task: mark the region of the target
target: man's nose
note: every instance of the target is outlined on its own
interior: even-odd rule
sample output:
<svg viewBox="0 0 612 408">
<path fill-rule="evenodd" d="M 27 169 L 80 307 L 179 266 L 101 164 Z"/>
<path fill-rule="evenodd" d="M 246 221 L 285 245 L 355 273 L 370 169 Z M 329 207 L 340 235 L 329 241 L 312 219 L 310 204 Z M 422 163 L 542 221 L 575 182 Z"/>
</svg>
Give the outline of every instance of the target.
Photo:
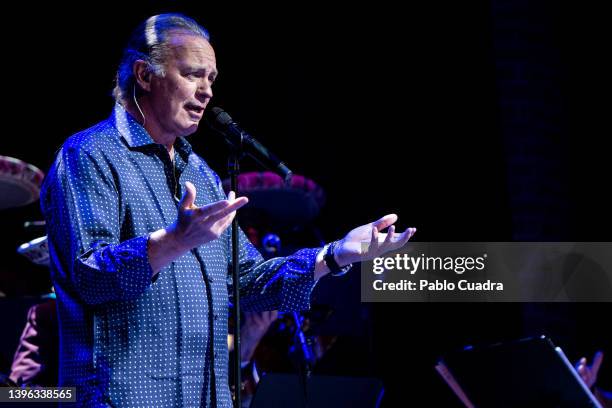
<svg viewBox="0 0 612 408">
<path fill-rule="evenodd" d="M 197 94 L 198 98 L 203 99 L 208 99 L 212 98 L 213 94 L 212 89 L 212 85 L 208 79 L 203 79 L 200 83 L 197 90 Z"/>
</svg>

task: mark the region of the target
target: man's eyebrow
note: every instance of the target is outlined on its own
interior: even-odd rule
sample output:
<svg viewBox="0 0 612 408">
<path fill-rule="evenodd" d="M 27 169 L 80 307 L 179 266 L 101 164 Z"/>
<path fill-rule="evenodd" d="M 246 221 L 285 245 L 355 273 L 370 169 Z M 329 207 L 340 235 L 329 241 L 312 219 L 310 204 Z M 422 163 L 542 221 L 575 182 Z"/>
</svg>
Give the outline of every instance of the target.
<svg viewBox="0 0 612 408">
<path fill-rule="evenodd" d="M 192 72 L 212 74 L 212 75 L 217 76 L 219 71 L 215 68 L 211 69 L 209 67 L 201 66 L 185 65 L 180 69 L 183 71 Z"/>
</svg>

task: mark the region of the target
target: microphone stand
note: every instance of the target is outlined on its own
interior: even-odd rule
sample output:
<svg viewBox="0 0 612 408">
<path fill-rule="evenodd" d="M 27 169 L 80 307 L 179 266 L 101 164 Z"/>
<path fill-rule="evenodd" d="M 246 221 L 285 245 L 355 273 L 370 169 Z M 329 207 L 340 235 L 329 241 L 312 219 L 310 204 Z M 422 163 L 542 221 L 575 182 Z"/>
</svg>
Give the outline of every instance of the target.
<svg viewBox="0 0 612 408">
<path fill-rule="evenodd" d="M 234 352 L 235 356 L 234 361 L 234 384 L 235 394 L 234 403 L 236 408 L 241 408 L 241 353 L 240 330 L 240 290 L 239 267 L 239 256 L 238 252 L 239 242 L 239 237 L 238 233 L 239 229 L 237 215 L 237 213 L 232 222 L 232 268 L 233 290 L 234 312 Z M 239 161 L 242 154 L 242 140 L 240 140 L 240 145 L 236 147 L 235 143 L 232 147 L 228 162 L 228 173 L 230 177 L 230 190 L 237 194 L 237 178 L 240 170 Z"/>
<path fill-rule="evenodd" d="M 292 312 L 295 324 L 294 345 L 296 356 L 296 361 L 304 398 L 304 408 L 308 408 L 308 380 L 310 379 L 312 372 L 312 366 L 315 361 L 310 345 L 307 340 L 303 330 L 303 322 L 299 312 Z"/>
<path fill-rule="evenodd" d="M 231 120 L 228 114 L 219 108 L 211 108 L 214 115 L 211 122 L 214 123 L 223 115 L 221 123 L 222 127 L 231 124 L 234 131 L 229 133 L 233 136 L 226 140 L 230 147 L 230 153 L 228 163 L 228 172 L 230 179 L 230 189 L 237 194 L 237 179 L 240 169 L 239 161 L 245 155 L 245 145 L 255 146 L 256 150 L 277 164 L 273 165 L 268 164 L 255 156 L 253 157 L 265 168 L 273 167 L 270 170 L 282 173 L 286 183 L 290 180 L 292 174 L 285 164 L 281 162 L 274 155 L 269 152 L 258 142 L 236 126 Z M 232 222 L 232 269 L 234 312 L 234 350 L 235 354 L 234 377 L 235 396 L 234 400 L 236 408 L 241 408 L 241 363 L 240 352 L 241 348 L 240 335 L 240 295 L 239 256 L 238 251 L 239 241 L 239 237 L 238 233 L 239 229 L 237 215 Z M 226 131 L 216 128 L 213 124 L 212 129 L 227 135 Z"/>
</svg>

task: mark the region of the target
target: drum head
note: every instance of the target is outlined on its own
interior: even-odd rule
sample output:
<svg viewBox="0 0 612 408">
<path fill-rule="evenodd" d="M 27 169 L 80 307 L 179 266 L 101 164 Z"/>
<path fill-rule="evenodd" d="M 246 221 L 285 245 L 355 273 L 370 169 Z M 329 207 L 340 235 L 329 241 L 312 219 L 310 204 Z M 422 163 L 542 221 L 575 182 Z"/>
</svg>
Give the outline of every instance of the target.
<svg viewBox="0 0 612 408">
<path fill-rule="evenodd" d="M 29 204 L 39 199 L 40 189 L 44 177 L 44 173 L 34 166 L 15 158 L 4 156 L 0 156 L 0 210 Z"/>
<path fill-rule="evenodd" d="M 47 236 L 42 236 L 31 241 L 23 244 L 18 247 L 17 252 L 27 258 L 32 262 L 38 265 L 49 266 L 49 256 L 48 241 Z"/>
</svg>

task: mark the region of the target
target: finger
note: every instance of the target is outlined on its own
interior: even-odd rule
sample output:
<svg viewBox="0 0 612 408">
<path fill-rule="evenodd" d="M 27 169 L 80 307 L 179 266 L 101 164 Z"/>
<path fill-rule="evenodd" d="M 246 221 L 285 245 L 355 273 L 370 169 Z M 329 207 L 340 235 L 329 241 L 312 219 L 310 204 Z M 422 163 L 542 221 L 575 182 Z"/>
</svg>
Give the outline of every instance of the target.
<svg viewBox="0 0 612 408">
<path fill-rule="evenodd" d="M 210 217 L 208 218 L 200 224 L 201 228 L 208 234 L 212 234 L 213 237 L 218 238 L 222 236 L 228 229 L 232 223 L 234 218 L 235 212 L 222 219 L 215 222 L 210 222 Z"/>
<path fill-rule="evenodd" d="M 257 326 L 261 326 L 266 323 L 264 322 L 263 317 L 261 313 L 253 313 L 252 317 Z"/>
<path fill-rule="evenodd" d="M 590 380 L 585 367 L 581 365 L 582 366 L 577 367 L 577 371 L 582 380 L 588 385 L 589 381 Z"/>
<path fill-rule="evenodd" d="M 591 368 L 593 375 L 593 376 L 597 376 L 598 371 L 602 363 L 603 359 L 603 352 L 599 351 L 594 356 L 593 364 Z"/>
<path fill-rule="evenodd" d="M 208 218 L 205 222 L 207 223 L 211 222 L 212 224 L 211 229 L 221 232 L 221 233 L 227 229 L 231 224 L 236 214 L 236 212 L 235 211 L 219 219 L 215 220 L 212 219 L 216 217 L 216 215 Z"/>
<path fill-rule="evenodd" d="M 384 241 L 385 244 L 389 244 L 393 242 L 393 239 L 395 230 L 395 226 L 393 225 L 391 225 L 388 230 L 387 233 L 386 238 Z"/>
<path fill-rule="evenodd" d="M 228 200 L 231 201 L 235 199 L 235 193 L 234 191 L 230 191 L 228 195 Z"/>
<path fill-rule="evenodd" d="M 592 386 L 592 382 L 591 379 L 583 366 L 582 368 L 578 369 L 578 373 L 583 382 L 590 388 Z"/>
<path fill-rule="evenodd" d="M 256 323 L 258 322 L 259 313 L 255 312 L 244 312 L 244 314 L 245 318 L 251 322 Z"/>
<path fill-rule="evenodd" d="M 416 228 L 409 228 L 410 232 L 409 235 L 409 239 L 413 237 L 417 230 Z"/>
<path fill-rule="evenodd" d="M 373 222 L 372 225 L 378 229 L 380 231 L 388 227 L 393 224 L 397 221 L 398 217 L 396 214 L 388 214 L 378 220 Z"/>
<path fill-rule="evenodd" d="M 215 220 L 219 220 L 232 213 L 234 213 L 248 203 L 248 197 L 240 197 L 232 202 L 228 201 L 228 205 L 216 212 L 210 215 L 209 216 L 212 222 L 215 222 Z"/>
<path fill-rule="evenodd" d="M 186 209 L 191 209 L 194 204 L 196 196 L 196 190 L 194 185 L 190 182 L 185 182 L 185 191 L 179 203 L 179 208 Z"/>
<path fill-rule="evenodd" d="M 399 236 L 396 240 L 397 245 L 401 246 L 405 245 L 412 236 L 416 230 L 415 228 L 409 228 L 399 235 Z"/>
<path fill-rule="evenodd" d="M 231 205 L 230 201 L 226 200 L 220 200 L 195 209 L 194 211 L 198 217 L 202 217 L 205 218 L 217 214 L 221 211 L 227 208 Z"/>
<path fill-rule="evenodd" d="M 274 311 L 267 311 L 265 312 L 264 313 L 264 317 L 265 323 L 268 327 L 275 319 Z"/>
<path fill-rule="evenodd" d="M 370 251 L 378 249 L 379 245 L 378 238 L 379 240 L 379 233 L 377 228 L 376 227 L 372 227 L 371 236 L 371 240 L 369 245 L 369 249 Z"/>
<path fill-rule="evenodd" d="M 212 229 L 222 232 L 226 230 L 230 225 L 234 219 L 236 215 L 237 208 L 227 214 L 223 214 L 224 210 L 207 218 L 203 222 L 211 226 Z M 239 203 L 235 202 L 231 206 L 242 205 L 246 205 Z M 249 200 L 242 196 L 241 199 L 244 198 L 247 203 Z"/>
<path fill-rule="evenodd" d="M 214 223 L 217 220 L 224 217 L 231 212 L 235 211 L 248 203 L 248 199 L 245 197 L 241 197 L 232 201 L 228 200 L 222 200 L 196 209 L 198 216 L 206 218 L 209 217 L 215 217 L 210 221 Z"/>
</svg>

